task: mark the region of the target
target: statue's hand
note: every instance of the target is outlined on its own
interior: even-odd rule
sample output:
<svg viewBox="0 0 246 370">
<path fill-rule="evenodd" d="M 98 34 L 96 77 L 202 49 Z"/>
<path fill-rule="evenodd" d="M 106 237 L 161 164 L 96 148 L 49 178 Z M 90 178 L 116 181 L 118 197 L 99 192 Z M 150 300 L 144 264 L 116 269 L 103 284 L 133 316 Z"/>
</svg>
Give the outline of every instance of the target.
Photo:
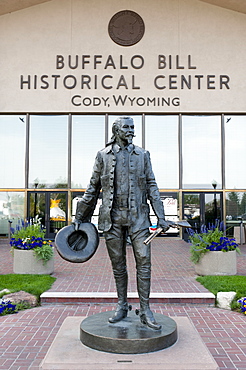
<svg viewBox="0 0 246 370">
<path fill-rule="evenodd" d="M 169 228 L 172 227 L 176 228 L 177 226 L 177 224 L 173 221 L 169 220 L 167 221 Z"/>
<path fill-rule="evenodd" d="M 161 227 L 163 230 L 163 232 L 165 232 L 169 229 L 169 225 L 168 224 L 165 220 L 160 218 L 159 220 L 158 218 L 158 222 L 157 227 Z"/>
<path fill-rule="evenodd" d="M 81 221 L 77 219 L 73 219 L 75 220 L 71 223 L 74 225 L 74 226 L 76 232 L 78 230 L 81 223 Z"/>
</svg>

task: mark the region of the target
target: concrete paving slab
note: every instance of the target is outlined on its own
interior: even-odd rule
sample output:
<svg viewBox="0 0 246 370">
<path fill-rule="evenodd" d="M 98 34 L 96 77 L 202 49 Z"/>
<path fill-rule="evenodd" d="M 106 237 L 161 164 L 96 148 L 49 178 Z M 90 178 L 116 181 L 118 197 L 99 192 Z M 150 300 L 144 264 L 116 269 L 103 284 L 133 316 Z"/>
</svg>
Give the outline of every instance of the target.
<svg viewBox="0 0 246 370">
<path fill-rule="evenodd" d="M 79 339 L 80 325 L 82 321 L 85 317 L 67 317 L 63 323 L 40 366 L 40 370 L 54 369 L 58 370 L 67 369 L 71 370 L 75 369 L 80 370 L 102 370 L 106 369 L 115 370 L 185 370 L 218 370 L 219 368 L 217 364 L 209 352 L 195 328 L 188 318 L 184 317 L 173 317 L 177 324 L 178 330 L 178 341 L 172 346 L 166 349 L 152 353 L 128 355 L 116 354 L 108 353 L 94 350 L 83 345 Z"/>
</svg>

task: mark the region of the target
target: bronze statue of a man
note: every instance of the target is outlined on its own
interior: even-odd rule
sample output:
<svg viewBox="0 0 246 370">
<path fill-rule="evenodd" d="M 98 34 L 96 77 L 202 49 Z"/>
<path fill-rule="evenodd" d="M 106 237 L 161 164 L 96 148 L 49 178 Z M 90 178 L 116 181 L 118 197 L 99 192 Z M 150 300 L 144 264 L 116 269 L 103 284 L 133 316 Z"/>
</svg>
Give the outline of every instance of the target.
<svg viewBox="0 0 246 370">
<path fill-rule="evenodd" d="M 165 220 L 164 209 L 152 169 L 149 152 L 132 144 L 134 133 L 134 123 L 132 117 L 119 117 L 113 124 L 112 130 L 113 135 L 111 140 L 104 149 L 100 150 L 97 154 L 90 183 L 84 195 L 78 203 L 74 224 L 77 229 L 79 222 L 87 222 L 91 219 L 101 188 L 103 200 L 99 212 L 98 229 L 104 232 L 108 253 L 111 260 L 117 291 L 118 299 L 117 307 L 113 316 L 109 318 L 109 323 L 115 323 L 126 317 L 129 309 L 127 301 L 127 288 L 128 278 L 126 262 L 126 239 L 129 234 L 136 262 L 137 276 L 137 286 L 140 303 L 140 320 L 150 328 L 158 330 L 162 327 L 156 322 L 152 312 L 149 307 L 149 301 L 151 277 L 151 260 L 150 245 L 145 245 L 144 241 L 149 235 L 149 228 L 150 224 L 148 198 L 158 219 L 158 226 L 167 231 L 168 225 Z"/>
</svg>

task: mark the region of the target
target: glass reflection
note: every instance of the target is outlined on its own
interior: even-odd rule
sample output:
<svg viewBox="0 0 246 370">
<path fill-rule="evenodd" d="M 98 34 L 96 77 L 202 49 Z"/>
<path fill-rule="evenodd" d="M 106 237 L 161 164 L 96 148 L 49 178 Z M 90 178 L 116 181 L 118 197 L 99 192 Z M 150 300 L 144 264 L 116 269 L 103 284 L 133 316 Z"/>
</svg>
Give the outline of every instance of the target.
<svg viewBox="0 0 246 370">
<path fill-rule="evenodd" d="M 178 146 L 178 116 L 150 116 L 146 115 L 145 120 L 145 125 L 146 139 L 145 137 L 146 148 L 150 153 L 153 169 L 156 179 L 159 188 L 165 188 L 170 189 L 179 187 L 178 176 L 179 169 Z"/>
<path fill-rule="evenodd" d="M 183 203 L 184 220 L 185 219 L 187 219 L 190 224 L 195 227 L 200 226 L 200 194 L 192 193 L 190 194 L 184 194 Z"/>
<path fill-rule="evenodd" d="M 9 221 L 11 221 L 11 227 L 15 228 L 17 224 L 22 222 L 24 219 L 24 206 L 25 194 L 21 192 L 0 192 L 0 236 L 4 236 L 8 235 L 9 225 L 10 227 Z"/>
<path fill-rule="evenodd" d="M 221 220 L 221 196 L 220 194 L 212 193 L 206 193 L 205 196 L 205 225 L 214 224 L 216 220 Z"/>
<path fill-rule="evenodd" d="M 229 221 L 234 221 L 238 220 L 238 216 L 241 220 L 242 217 L 245 221 L 246 219 L 246 192 L 235 192 L 231 191 L 233 192 L 227 192 L 226 195 L 226 219 Z"/>
<path fill-rule="evenodd" d="M 74 115 L 72 118 L 72 149 L 71 172 L 72 188 L 86 188 L 89 182 L 96 155 L 97 152 L 105 146 L 105 117 L 96 115 L 95 116 L 83 115 L 82 116 Z"/>
<path fill-rule="evenodd" d="M 46 227 L 45 221 L 46 219 L 45 215 L 46 213 L 46 194 L 44 191 L 43 193 L 39 192 L 35 192 L 33 193 L 29 193 L 29 203 L 28 218 L 34 221 L 37 217 L 44 228 Z"/>
<path fill-rule="evenodd" d="M 62 227 L 66 226 L 67 222 L 67 192 L 44 192 L 38 191 L 36 192 L 29 192 L 28 213 L 28 219 L 31 221 L 38 219 L 46 231 L 45 237 L 48 238 L 54 239 L 55 235 Z"/>
<path fill-rule="evenodd" d="M 64 188 L 68 186 L 67 181 L 68 145 L 68 116 L 58 116 L 34 115 L 30 117 L 30 144 L 29 167 L 29 188 Z"/>
<path fill-rule="evenodd" d="M 0 183 L 0 188 L 25 188 L 25 135 L 26 125 L 25 120 L 26 120 L 25 116 L 9 115 L 0 115 L 0 130 L 1 134 L 0 157 L 0 166 L 1 170 Z"/>
<path fill-rule="evenodd" d="M 200 194 L 196 193 L 185 193 L 187 194 L 183 194 L 183 219 L 187 220 L 194 230 L 199 232 L 200 231 L 201 221 L 201 209 Z M 184 240 L 189 240 L 189 235 L 186 228 L 182 230 Z"/>
<path fill-rule="evenodd" d="M 225 181 L 227 189 L 246 189 L 246 172 L 244 169 L 244 165 L 242 161 L 246 140 L 246 116 L 225 116 Z"/>
<path fill-rule="evenodd" d="M 62 228 L 67 225 L 66 224 L 67 218 L 66 214 L 67 204 L 67 197 L 66 193 L 50 193 L 50 205 L 49 212 L 50 228 L 50 232 L 51 234 L 55 234 Z"/>
<path fill-rule="evenodd" d="M 221 116 L 182 116 L 182 139 L 183 175 L 183 188 L 186 189 L 208 189 L 212 188 L 212 182 L 214 178 L 217 183 L 217 189 L 221 189 L 222 185 L 221 176 Z"/>
<path fill-rule="evenodd" d="M 165 219 L 169 221 L 177 222 L 179 219 L 179 210 L 178 197 L 178 193 L 161 192 L 160 194 L 163 204 L 165 212 Z M 150 220 L 151 224 L 150 228 L 150 232 L 152 232 L 156 231 L 157 227 L 157 218 L 154 213 L 153 209 L 149 201 L 148 201 L 150 209 Z M 165 232 L 168 234 L 178 234 L 179 232 L 178 228 L 170 228 Z"/>
<path fill-rule="evenodd" d="M 239 242 L 244 241 L 245 237 L 246 211 L 246 192 L 237 192 L 233 191 L 226 193 L 226 222 L 227 234 L 236 237 L 238 243 Z M 244 238 L 241 240 L 242 236 Z"/>
<path fill-rule="evenodd" d="M 128 116 L 132 117 L 134 121 L 135 131 L 135 136 L 133 140 L 133 143 L 138 146 L 142 147 L 142 116 L 138 115 L 126 114 L 120 114 L 118 115 L 109 115 L 108 120 L 109 123 L 108 128 L 108 134 L 109 136 L 107 141 L 109 141 L 112 135 L 112 127 L 114 120 L 120 116 Z"/>
</svg>

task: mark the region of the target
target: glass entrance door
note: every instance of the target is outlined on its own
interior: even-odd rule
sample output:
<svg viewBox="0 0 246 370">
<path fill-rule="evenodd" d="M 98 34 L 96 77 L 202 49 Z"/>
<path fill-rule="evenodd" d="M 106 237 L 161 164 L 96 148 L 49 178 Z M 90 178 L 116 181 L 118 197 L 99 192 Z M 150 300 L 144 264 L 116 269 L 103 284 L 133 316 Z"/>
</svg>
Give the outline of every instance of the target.
<svg viewBox="0 0 246 370">
<path fill-rule="evenodd" d="M 48 192 L 34 191 L 28 193 L 28 210 L 27 214 L 29 220 L 39 219 L 46 231 L 45 237 L 49 239 L 54 239 L 57 232 L 63 227 L 67 225 L 67 192 Z"/>
<path fill-rule="evenodd" d="M 200 231 L 200 226 L 203 224 L 207 226 L 210 224 L 214 224 L 216 220 L 223 220 L 222 207 L 222 193 L 218 192 L 203 192 L 199 193 L 185 192 L 183 194 L 183 213 L 182 217 L 188 221 L 191 225 L 194 230 Z M 183 237 L 186 241 L 188 239 L 188 235 L 184 229 L 183 233 Z"/>
</svg>

